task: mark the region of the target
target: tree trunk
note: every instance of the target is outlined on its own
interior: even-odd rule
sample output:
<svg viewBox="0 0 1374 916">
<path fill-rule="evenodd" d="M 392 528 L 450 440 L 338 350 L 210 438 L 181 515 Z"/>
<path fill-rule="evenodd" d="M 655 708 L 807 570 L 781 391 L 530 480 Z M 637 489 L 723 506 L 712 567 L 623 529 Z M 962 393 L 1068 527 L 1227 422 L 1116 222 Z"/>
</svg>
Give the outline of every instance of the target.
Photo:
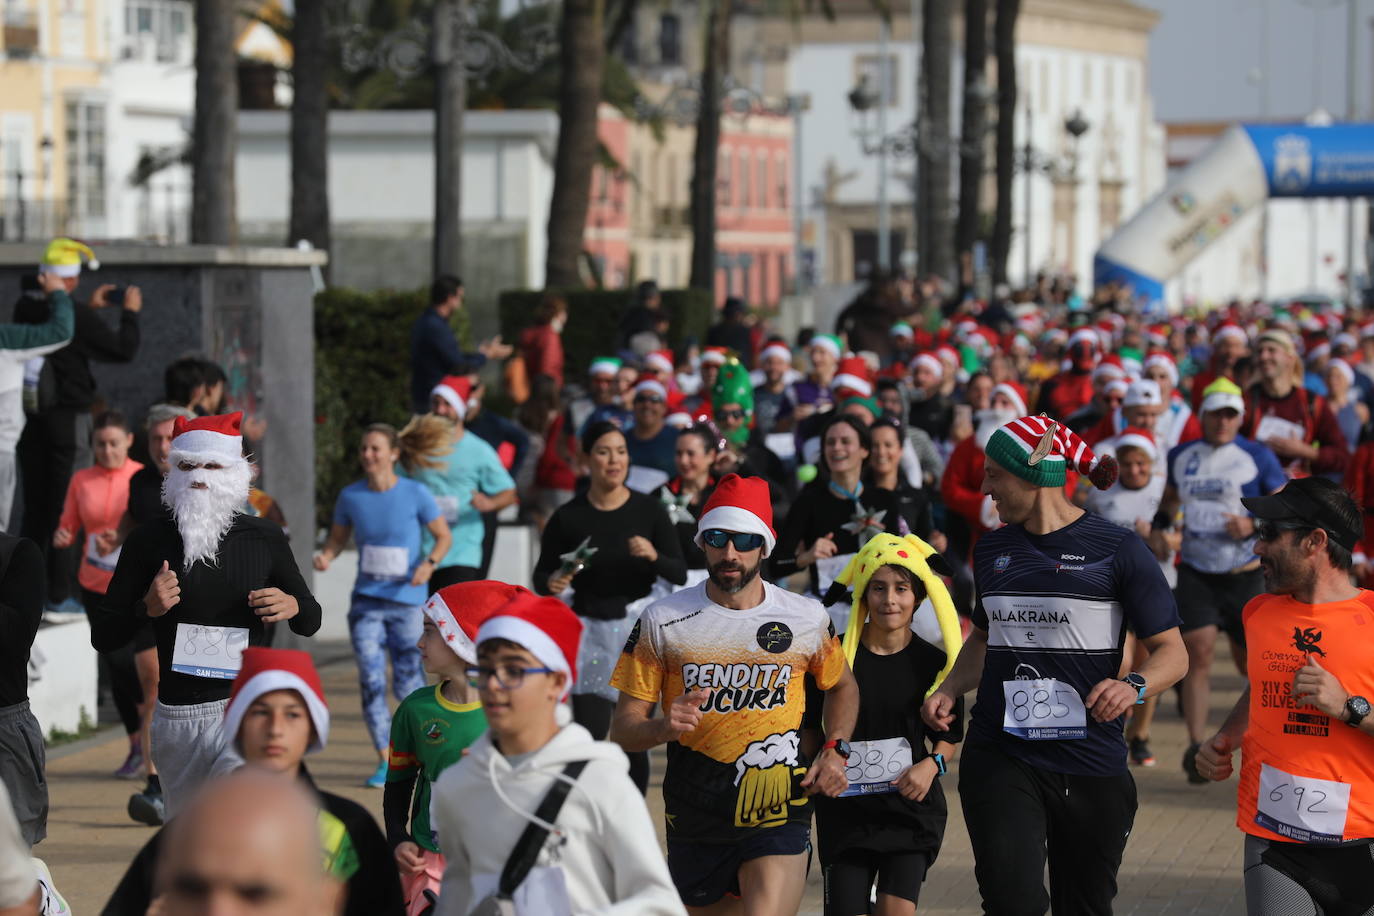
<svg viewBox="0 0 1374 916">
<path fill-rule="evenodd" d="M 292 66 L 293 94 L 290 131 L 291 179 L 291 195 L 289 229 L 286 243 L 289 248 L 304 238 L 319 250 L 328 251 L 330 247 L 330 215 L 328 185 L 327 138 L 328 109 L 327 76 L 329 69 L 327 34 L 327 0 L 296 0 L 291 40 L 294 53 Z"/>
<path fill-rule="evenodd" d="M 434 9 L 433 46 L 435 127 L 434 138 L 435 170 L 435 203 L 433 253 L 433 274 L 461 274 L 462 254 L 461 226 L 463 122 L 467 91 L 462 28 L 465 0 L 439 0 Z"/>
<path fill-rule="evenodd" d="M 728 71 L 731 0 L 712 0 L 708 15 L 706 41 L 694 151 L 690 196 L 693 243 L 689 286 L 714 293 L 716 270 L 716 233 L 717 175 L 723 83 Z"/>
<path fill-rule="evenodd" d="M 997 0 L 995 35 L 997 66 L 998 113 L 996 147 L 997 193 L 995 222 L 993 231 L 991 264 L 994 283 L 1005 283 L 1012 236 L 1012 191 L 1015 162 L 1015 115 L 1018 93 L 1015 60 L 1015 28 L 1021 0 Z"/>
<path fill-rule="evenodd" d="M 554 168 L 554 180 L 548 225 L 548 243 L 545 284 L 550 287 L 579 285 L 578 262 L 587 221 L 593 172 L 598 159 L 598 108 L 602 93 L 604 62 L 604 0 L 564 0 L 560 28 L 559 131 Z"/>
<path fill-rule="evenodd" d="M 231 0 L 200 0 L 195 5 L 196 45 L 195 49 L 196 91 L 193 127 L 191 241 L 200 244 L 232 245 L 236 240 L 235 162 L 237 133 L 238 84 L 234 43 L 235 3 Z"/>
<path fill-rule="evenodd" d="M 958 216 L 956 235 L 956 250 L 961 263 L 965 257 L 970 257 L 979 234 L 981 211 L 981 191 L 984 168 L 984 137 L 986 130 L 986 106 L 987 102 L 985 77 L 987 50 L 986 31 L 988 0 L 965 0 L 964 21 L 965 28 L 963 106 L 960 146 L 960 162 Z"/>
<path fill-rule="evenodd" d="M 954 0 L 924 0 L 922 68 L 924 72 L 925 100 L 921 149 L 921 172 L 924 176 L 922 200 L 928 229 L 921 258 L 923 274 L 933 274 L 949 279 L 954 277 L 954 246 L 951 192 L 952 172 L 951 128 L 952 114 L 952 24 Z"/>
</svg>

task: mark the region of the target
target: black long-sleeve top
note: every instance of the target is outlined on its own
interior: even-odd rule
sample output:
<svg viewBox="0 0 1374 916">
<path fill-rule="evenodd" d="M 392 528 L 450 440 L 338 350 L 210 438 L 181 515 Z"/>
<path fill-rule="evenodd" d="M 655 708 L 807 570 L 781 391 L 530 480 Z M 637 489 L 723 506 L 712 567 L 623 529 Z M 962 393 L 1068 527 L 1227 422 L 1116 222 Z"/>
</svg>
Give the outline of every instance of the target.
<svg viewBox="0 0 1374 916">
<path fill-rule="evenodd" d="M 657 498 L 632 491 L 623 506 L 606 512 L 593 507 L 584 491 L 554 512 L 541 537 L 541 552 L 533 574 L 534 590 L 549 595 L 548 581 L 562 565 L 560 556 L 577 548 L 586 537 L 597 551 L 573 580 L 573 610 L 581 616 L 596 619 L 618 619 L 625 616 L 625 605 L 648 594 L 658 576 L 676 585 L 686 582 L 686 565 L 666 509 Z M 629 554 L 628 539 L 636 535 L 648 538 L 659 555 L 653 563 Z"/>
<path fill-rule="evenodd" d="M 838 555 L 856 553 L 862 545 L 858 533 L 844 530 L 844 526 L 852 521 L 858 509 L 854 500 L 839 496 L 830 488 L 828 479 L 817 478 L 802 488 L 790 508 L 769 561 L 774 579 L 787 577 L 798 571 L 797 548 L 807 549 L 819 537 L 829 535 L 836 545 Z M 857 500 L 870 512 L 887 511 L 882 521 L 887 531 L 896 533 L 900 530 L 895 492 L 874 487 L 865 487 Z M 808 569 L 812 592 L 819 592 L 819 581 L 816 567 L 813 563 Z"/>
<path fill-rule="evenodd" d="M 0 708 L 16 705 L 28 700 L 28 664 L 31 648 L 40 623 L 46 590 L 46 582 L 41 551 L 33 541 L 0 533 L 0 635 Z"/>
<path fill-rule="evenodd" d="M 74 331 L 71 343 L 47 357 L 56 381 L 56 400 L 53 407 L 65 409 L 88 409 L 95 401 L 96 383 L 90 367 L 90 361 L 117 363 L 130 362 L 136 354 L 141 340 L 139 313 L 120 308 L 119 329 L 111 329 L 88 303 L 74 303 Z M 16 305 L 13 319 L 19 324 L 42 324 L 49 320 L 50 305 L 46 300 L 25 298 Z"/>
<path fill-rule="evenodd" d="M 124 545 L 108 590 L 91 620 L 92 644 L 99 651 L 115 651 L 133 638 L 139 627 L 151 620 L 156 637 L 160 671 L 159 700 L 168 705 L 190 705 L 228 698 L 233 681 L 175 672 L 171 669 L 178 624 L 185 623 L 248 629 L 250 646 L 267 646 L 270 637 L 266 626 L 248 603 L 248 591 L 275 586 L 298 600 L 299 611 L 288 623 L 292 631 L 303 636 L 313 635 L 321 625 L 321 609 L 300 573 L 281 528 L 270 520 L 238 515 L 221 542 L 216 566 L 200 563 L 184 571 L 182 540 L 173 521 L 157 519 L 134 530 Z M 165 560 L 178 575 L 181 599 L 168 613 L 151 619 L 147 614 L 143 599 Z"/>
</svg>

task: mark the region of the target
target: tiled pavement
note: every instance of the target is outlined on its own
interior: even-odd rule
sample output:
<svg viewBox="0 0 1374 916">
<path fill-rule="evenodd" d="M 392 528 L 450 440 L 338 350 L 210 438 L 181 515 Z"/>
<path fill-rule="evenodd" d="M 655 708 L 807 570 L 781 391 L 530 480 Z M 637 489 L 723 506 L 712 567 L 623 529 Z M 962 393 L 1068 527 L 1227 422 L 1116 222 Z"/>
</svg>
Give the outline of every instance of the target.
<svg viewBox="0 0 1374 916">
<path fill-rule="evenodd" d="M 1153 746 L 1161 761 L 1155 770 L 1134 770 L 1139 785 L 1140 809 L 1121 871 L 1116 913 L 1137 916 L 1188 914 L 1238 916 L 1245 911 L 1240 879 L 1240 835 L 1234 825 L 1235 782 L 1198 787 L 1187 785 L 1179 768 L 1186 737 L 1170 701 L 1154 727 Z M 49 863 L 58 884 L 78 916 L 97 913 L 124 868 L 150 832 L 126 819 L 123 806 L 134 786 L 108 777 L 123 759 L 124 741 L 118 737 L 51 758 L 48 767 L 52 806 L 48 839 L 35 851 Z M 316 649 L 324 664 L 322 675 L 333 713 L 330 748 L 309 763 L 321 786 L 369 805 L 380 821 L 381 793 L 359 785 L 371 773 L 373 756 L 359 710 L 354 671 L 345 646 L 327 644 Z M 920 910 L 923 916 L 949 916 L 979 913 L 971 855 L 951 777 L 947 784 L 951 815 L 945 845 L 923 891 Z M 1222 658 L 1218 660 L 1220 692 L 1214 696 L 1213 720 L 1217 722 L 1237 697 L 1240 681 Z M 820 914 L 820 884 L 814 868 L 802 913 Z M 662 814 L 658 791 L 651 788 L 649 800 L 656 819 Z M 656 758 L 656 778 L 663 759 Z"/>
</svg>

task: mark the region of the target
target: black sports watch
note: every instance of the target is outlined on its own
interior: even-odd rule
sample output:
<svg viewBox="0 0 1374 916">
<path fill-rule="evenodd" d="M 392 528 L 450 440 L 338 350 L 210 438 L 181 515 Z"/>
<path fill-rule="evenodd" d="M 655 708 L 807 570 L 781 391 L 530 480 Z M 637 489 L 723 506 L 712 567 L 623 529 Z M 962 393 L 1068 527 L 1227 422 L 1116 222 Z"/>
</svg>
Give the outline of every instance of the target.
<svg viewBox="0 0 1374 916">
<path fill-rule="evenodd" d="M 847 760 L 852 751 L 850 743 L 844 739 L 830 739 L 823 745 L 822 749 L 832 749 L 840 756 L 842 760 Z"/>
<path fill-rule="evenodd" d="M 1147 687 L 1147 682 L 1143 676 L 1135 672 L 1130 672 L 1120 680 L 1137 690 L 1137 699 L 1134 705 L 1142 705 L 1145 701 L 1145 695 Z"/>
<path fill-rule="evenodd" d="M 1350 696 L 1345 703 L 1345 708 L 1348 714 L 1346 723 L 1353 727 L 1359 727 L 1360 723 L 1371 713 L 1371 704 L 1366 698 L 1358 696 Z"/>
</svg>

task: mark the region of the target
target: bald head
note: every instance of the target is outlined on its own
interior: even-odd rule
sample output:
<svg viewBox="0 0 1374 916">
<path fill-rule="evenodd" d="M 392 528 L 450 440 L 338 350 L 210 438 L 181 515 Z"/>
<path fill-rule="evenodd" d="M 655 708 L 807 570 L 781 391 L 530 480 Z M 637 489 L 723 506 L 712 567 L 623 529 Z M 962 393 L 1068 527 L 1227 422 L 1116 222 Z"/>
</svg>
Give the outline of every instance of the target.
<svg viewBox="0 0 1374 916">
<path fill-rule="evenodd" d="M 317 807 L 311 796 L 293 782 L 267 772 L 246 768 L 209 786 L 170 824 L 162 845 L 155 887 L 164 916 L 258 916 L 294 914 L 317 916 L 338 913 L 339 887 L 325 875 Z"/>
</svg>

